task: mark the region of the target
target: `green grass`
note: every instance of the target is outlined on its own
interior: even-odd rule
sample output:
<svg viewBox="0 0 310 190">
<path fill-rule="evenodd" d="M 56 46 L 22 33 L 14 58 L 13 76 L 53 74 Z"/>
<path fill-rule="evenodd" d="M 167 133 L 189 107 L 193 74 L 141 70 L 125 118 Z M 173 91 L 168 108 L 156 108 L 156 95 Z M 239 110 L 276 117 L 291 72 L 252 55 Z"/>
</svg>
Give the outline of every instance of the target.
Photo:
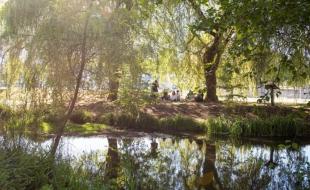
<svg viewBox="0 0 310 190">
<path fill-rule="evenodd" d="M 124 113 L 108 113 L 95 118 L 91 112 L 80 110 L 75 112 L 71 118 L 65 129 L 66 134 L 95 134 L 111 127 L 125 129 L 132 129 L 140 131 L 153 131 L 165 133 L 190 133 L 205 134 L 207 130 L 209 135 L 222 135 L 238 137 L 310 137 L 310 127 L 307 118 L 306 112 L 298 110 L 293 113 L 287 110 L 281 111 L 288 114 L 284 116 L 275 113 L 267 116 L 260 107 L 253 107 L 254 116 L 248 117 L 244 117 L 236 115 L 230 115 L 230 118 L 222 116 L 206 120 L 199 120 L 182 115 L 177 115 L 172 117 L 158 118 L 146 113 L 138 112 L 138 114 Z M 55 134 L 57 126 L 52 116 L 59 117 L 59 115 L 52 112 L 45 114 L 39 111 L 21 112 L 13 112 L 9 110 L 1 112 L 12 114 L 6 120 L 2 120 L 1 133 L 21 134 L 24 133 L 36 137 L 42 134 Z M 0 111 L 8 109 L 0 107 Z"/>
<path fill-rule="evenodd" d="M 97 176 L 83 167 L 79 166 L 74 167 L 69 160 L 57 159 L 56 161 L 50 157 L 45 151 L 38 149 L 33 149 L 18 145 L 11 147 L 1 146 L 0 147 L 0 188 L 9 190 L 20 189 L 30 190 L 35 189 L 49 190 L 56 189 L 78 190 L 91 189 L 108 189 L 101 177 L 102 176 Z"/>
<path fill-rule="evenodd" d="M 208 129 L 208 133 L 211 135 L 228 135 L 237 137 L 241 136 L 246 137 L 298 137 L 309 136 L 310 126 L 304 120 L 290 116 L 273 116 L 265 119 L 259 118 L 252 119 L 246 118 L 242 118 L 228 119 L 222 116 L 217 118 L 209 119 L 207 123 Z"/>
<path fill-rule="evenodd" d="M 68 123 L 65 129 L 65 132 L 70 133 L 72 133 L 77 134 L 75 133 L 82 134 L 95 134 L 105 129 L 110 128 L 107 125 L 103 124 L 87 123 L 80 125 L 81 124 Z"/>
<path fill-rule="evenodd" d="M 182 116 L 180 115 L 176 115 L 178 116 L 167 118 L 163 118 L 159 120 L 159 125 L 160 127 L 168 130 L 181 131 L 203 133 L 206 129 L 206 125 L 204 122 L 198 121 L 189 117 Z"/>
</svg>

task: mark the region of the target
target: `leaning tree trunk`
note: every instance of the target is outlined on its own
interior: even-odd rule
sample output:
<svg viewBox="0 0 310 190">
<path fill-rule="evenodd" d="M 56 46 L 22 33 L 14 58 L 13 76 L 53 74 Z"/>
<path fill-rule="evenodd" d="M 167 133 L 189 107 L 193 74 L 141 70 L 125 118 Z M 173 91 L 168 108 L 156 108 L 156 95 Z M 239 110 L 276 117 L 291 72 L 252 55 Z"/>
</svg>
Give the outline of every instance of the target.
<svg viewBox="0 0 310 190">
<path fill-rule="evenodd" d="M 73 96 L 68 108 L 68 109 L 64 117 L 61 121 L 59 127 L 57 131 L 56 137 L 54 138 L 53 143 L 51 149 L 51 155 L 54 156 L 59 145 L 61 137 L 64 131 L 66 125 L 74 109 L 78 96 L 79 91 L 81 84 L 83 74 L 86 63 L 86 45 L 87 31 L 89 19 L 89 14 L 88 17 L 86 19 L 84 27 L 82 43 L 81 52 L 81 59 L 79 72 L 77 77 L 76 84 Z"/>
</svg>

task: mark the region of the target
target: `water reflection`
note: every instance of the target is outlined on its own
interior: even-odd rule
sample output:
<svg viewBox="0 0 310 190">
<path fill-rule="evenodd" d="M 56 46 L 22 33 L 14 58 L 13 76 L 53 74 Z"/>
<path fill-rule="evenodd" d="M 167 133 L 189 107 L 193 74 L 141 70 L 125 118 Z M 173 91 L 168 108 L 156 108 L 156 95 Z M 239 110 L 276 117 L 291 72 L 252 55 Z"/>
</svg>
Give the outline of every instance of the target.
<svg viewBox="0 0 310 190">
<path fill-rule="evenodd" d="M 117 139 L 113 138 L 108 138 L 108 150 L 106 160 L 106 168 L 105 179 L 106 181 L 110 181 L 112 179 L 116 179 L 118 175 L 118 169 L 120 164 L 119 151 L 118 153 Z"/>
<path fill-rule="evenodd" d="M 82 157 L 87 158 L 87 167 L 91 166 L 97 175 L 102 175 L 104 180 L 108 182 L 113 181 L 110 188 L 119 189 L 305 189 L 310 188 L 310 166 L 309 164 L 310 148 L 308 144 L 297 149 L 275 145 L 269 146 L 262 144 L 258 145 L 244 144 L 235 144 L 229 141 L 219 140 L 213 141 L 170 138 L 133 138 L 129 139 L 98 137 L 82 137 L 68 138 L 64 137 L 63 144 L 60 154 L 75 158 L 75 162 L 80 162 Z"/>
</svg>

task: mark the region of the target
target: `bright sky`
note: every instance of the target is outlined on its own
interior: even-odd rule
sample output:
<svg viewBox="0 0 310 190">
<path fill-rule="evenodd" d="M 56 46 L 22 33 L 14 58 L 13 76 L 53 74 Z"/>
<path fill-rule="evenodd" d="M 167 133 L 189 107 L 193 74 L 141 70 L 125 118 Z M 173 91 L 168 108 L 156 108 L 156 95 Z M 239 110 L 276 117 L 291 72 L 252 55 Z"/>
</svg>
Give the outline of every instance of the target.
<svg viewBox="0 0 310 190">
<path fill-rule="evenodd" d="M 0 0 L 0 5 L 4 4 L 7 0 Z"/>
</svg>

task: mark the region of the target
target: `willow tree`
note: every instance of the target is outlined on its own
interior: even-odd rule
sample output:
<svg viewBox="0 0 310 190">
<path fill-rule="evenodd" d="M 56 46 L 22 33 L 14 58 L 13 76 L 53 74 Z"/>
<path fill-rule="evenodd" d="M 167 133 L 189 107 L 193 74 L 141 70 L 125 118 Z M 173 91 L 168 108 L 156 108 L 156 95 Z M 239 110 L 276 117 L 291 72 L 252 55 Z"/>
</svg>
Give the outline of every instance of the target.
<svg viewBox="0 0 310 190">
<path fill-rule="evenodd" d="M 70 95 L 64 100 L 69 102 L 67 105 L 66 112 L 60 120 L 58 124 L 59 128 L 52 149 L 52 153 L 55 154 L 60 138 L 65 126 L 73 111 L 78 98 L 80 89 L 83 84 L 83 79 L 90 78 L 89 73 L 84 74 L 85 70 L 99 60 L 102 60 L 102 56 L 108 57 L 113 56 L 117 58 L 120 53 L 117 55 L 111 55 L 119 49 L 109 51 L 109 44 L 113 44 L 113 40 L 119 35 L 116 30 L 112 30 L 110 25 L 115 18 L 110 16 L 111 6 L 116 3 L 120 7 L 124 6 L 123 2 L 127 3 L 130 1 L 94 1 L 74 0 L 69 4 L 65 1 L 55 1 L 9 0 L 5 4 L 1 14 L 1 18 L 4 28 L 1 39 L 5 41 L 5 44 L 8 54 L 13 55 L 16 60 L 20 61 L 23 66 L 19 76 L 24 84 L 36 90 L 35 95 L 42 90 L 42 84 L 49 94 L 48 98 L 58 99 L 64 95 Z M 117 44 L 125 46 L 121 50 L 126 51 L 125 43 L 127 35 L 126 31 L 119 43 Z M 115 62 L 111 61 L 107 67 L 114 67 Z M 114 33 L 115 38 L 111 39 L 111 35 Z M 121 26 L 116 24 L 116 29 Z M 13 76 L 18 73 L 12 73 Z M 109 35 L 105 34 L 110 31 Z"/>
<path fill-rule="evenodd" d="M 133 14 L 135 11 L 133 7 L 134 5 L 131 0 L 110 0 L 105 2 L 105 6 L 103 10 L 105 17 L 104 21 L 106 24 L 103 30 L 103 34 L 104 40 L 99 43 L 98 47 L 101 53 L 98 59 L 98 66 L 103 68 L 105 76 L 107 76 L 109 94 L 108 99 L 113 101 L 117 99 L 120 79 L 122 65 L 128 64 L 132 61 L 135 56 L 133 44 L 132 34 L 132 30 L 135 26 L 135 20 L 133 20 Z"/>
<path fill-rule="evenodd" d="M 260 74 L 266 75 L 269 70 L 273 69 L 276 60 L 262 62 L 265 55 L 267 61 L 274 55 L 279 55 L 283 57 L 282 62 L 286 62 L 286 64 L 281 64 L 281 72 L 286 70 L 291 71 L 292 80 L 303 80 L 298 74 L 304 78 L 309 78 L 308 73 L 309 67 L 307 63 L 308 57 L 309 25 L 306 20 L 309 20 L 309 3 L 306 1 L 299 1 L 295 3 L 280 0 L 275 2 L 269 1 L 249 1 L 245 2 L 224 0 L 201 1 L 191 0 L 184 0 L 182 1 L 156 1 L 157 8 L 162 10 L 158 13 L 167 12 L 172 18 L 173 14 L 173 7 L 185 7 L 190 8 L 190 11 L 183 10 L 176 13 L 180 16 L 174 20 L 164 19 L 165 22 L 158 24 L 162 28 L 162 32 L 175 39 L 180 39 L 182 34 L 178 33 L 178 29 L 182 28 L 187 39 L 192 39 L 191 35 L 202 43 L 203 48 L 200 52 L 207 92 L 206 101 L 213 102 L 217 102 L 217 74 L 219 66 L 223 64 L 223 60 L 228 58 L 233 60 L 233 64 L 240 65 L 251 62 L 253 67 L 258 67 L 257 71 L 263 64 L 268 68 L 258 72 L 249 73 L 255 78 L 259 78 Z M 169 34 L 169 27 L 171 24 L 176 26 L 175 33 L 179 37 Z M 298 73 L 298 68 L 304 68 L 307 72 Z M 191 40 L 187 42 L 182 40 L 187 46 L 191 46 Z M 191 16 L 191 20 L 186 20 L 184 15 Z M 178 52 L 174 55 L 179 58 L 182 53 Z M 271 52 L 270 57 L 263 52 L 267 51 Z M 285 59 L 291 62 L 294 60 L 295 64 L 289 64 Z M 170 43 L 176 45 L 175 50 L 179 48 L 172 40 Z M 274 74 L 278 76 L 279 69 Z M 240 74 L 250 74 L 241 71 Z M 179 72 L 183 72 L 181 68 Z"/>
<path fill-rule="evenodd" d="M 220 8 L 218 2 L 209 1 L 207 2 L 191 0 L 186 1 L 157 1 L 157 7 L 150 13 L 152 14 L 151 19 L 160 17 L 162 15 L 167 17 L 162 19 L 161 22 L 155 20 L 161 32 L 166 36 L 165 49 L 163 57 L 166 59 L 174 56 L 175 58 L 167 61 L 167 65 L 172 64 L 172 68 L 176 68 L 177 72 L 184 72 L 184 64 L 181 68 L 176 62 L 189 64 L 196 62 L 202 62 L 202 68 L 199 64 L 196 68 L 200 68 L 203 72 L 205 84 L 207 91 L 206 100 L 210 102 L 217 102 L 218 100 L 216 93 L 216 72 L 222 56 L 229 41 L 230 41 L 233 29 L 229 22 L 229 11 L 225 11 Z M 196 72 L 195 76 L 200 75 L 201 72 Z M 160 55 L 161 51 L 155 52 Z"/>
<path fill-rule="evenodd" d="M 270 80 L 286 82 L 289 84 L 301 82 L 305 84 L 305 81 L 309 80 L 309 28 L 310 10 L 309 12 L 310 4 L 307 0 L 303 0 L 292 2 L 278 0 L 276 1 L 262 1 L 237 3 L 237 1 L 232 1 L 230 5 L 232 9 L 236 10 L 242 15 L 247 15 L 248 20 L 242 20 L 236 23 L 237 36 L 234 45 L 234 51 L 244 55 L 247 58 L 253 60 L 254 64 L 253 74 Z"/>
<path fill-rule="evenodd" d="M 217 83 L 216 73 L 219 65 L 221 61 L 222 56 L 228 43 L 231 39 L 233 32 L 233 25 L 231 25 L 231 11 L 229 10 L 222 9 L 220 2 L 212 1 L 205 2 L 192 0 L 188 0 L 188 2 L 195 11 L 197 16 L 196 23 L 192 27 L 191 31 L 192 31 L 194 35 L 198 36 L 202 33 L 210 35 L 212 38 L 211 42 L 205 44 L 204 51 L 202 55 L 202 60 L 204 67 L 204 73 L 206 84 L 207 93 L 206 100 L 208 102 L 217 102 L 218 98 L 216 93 Z"/>
</svg>

